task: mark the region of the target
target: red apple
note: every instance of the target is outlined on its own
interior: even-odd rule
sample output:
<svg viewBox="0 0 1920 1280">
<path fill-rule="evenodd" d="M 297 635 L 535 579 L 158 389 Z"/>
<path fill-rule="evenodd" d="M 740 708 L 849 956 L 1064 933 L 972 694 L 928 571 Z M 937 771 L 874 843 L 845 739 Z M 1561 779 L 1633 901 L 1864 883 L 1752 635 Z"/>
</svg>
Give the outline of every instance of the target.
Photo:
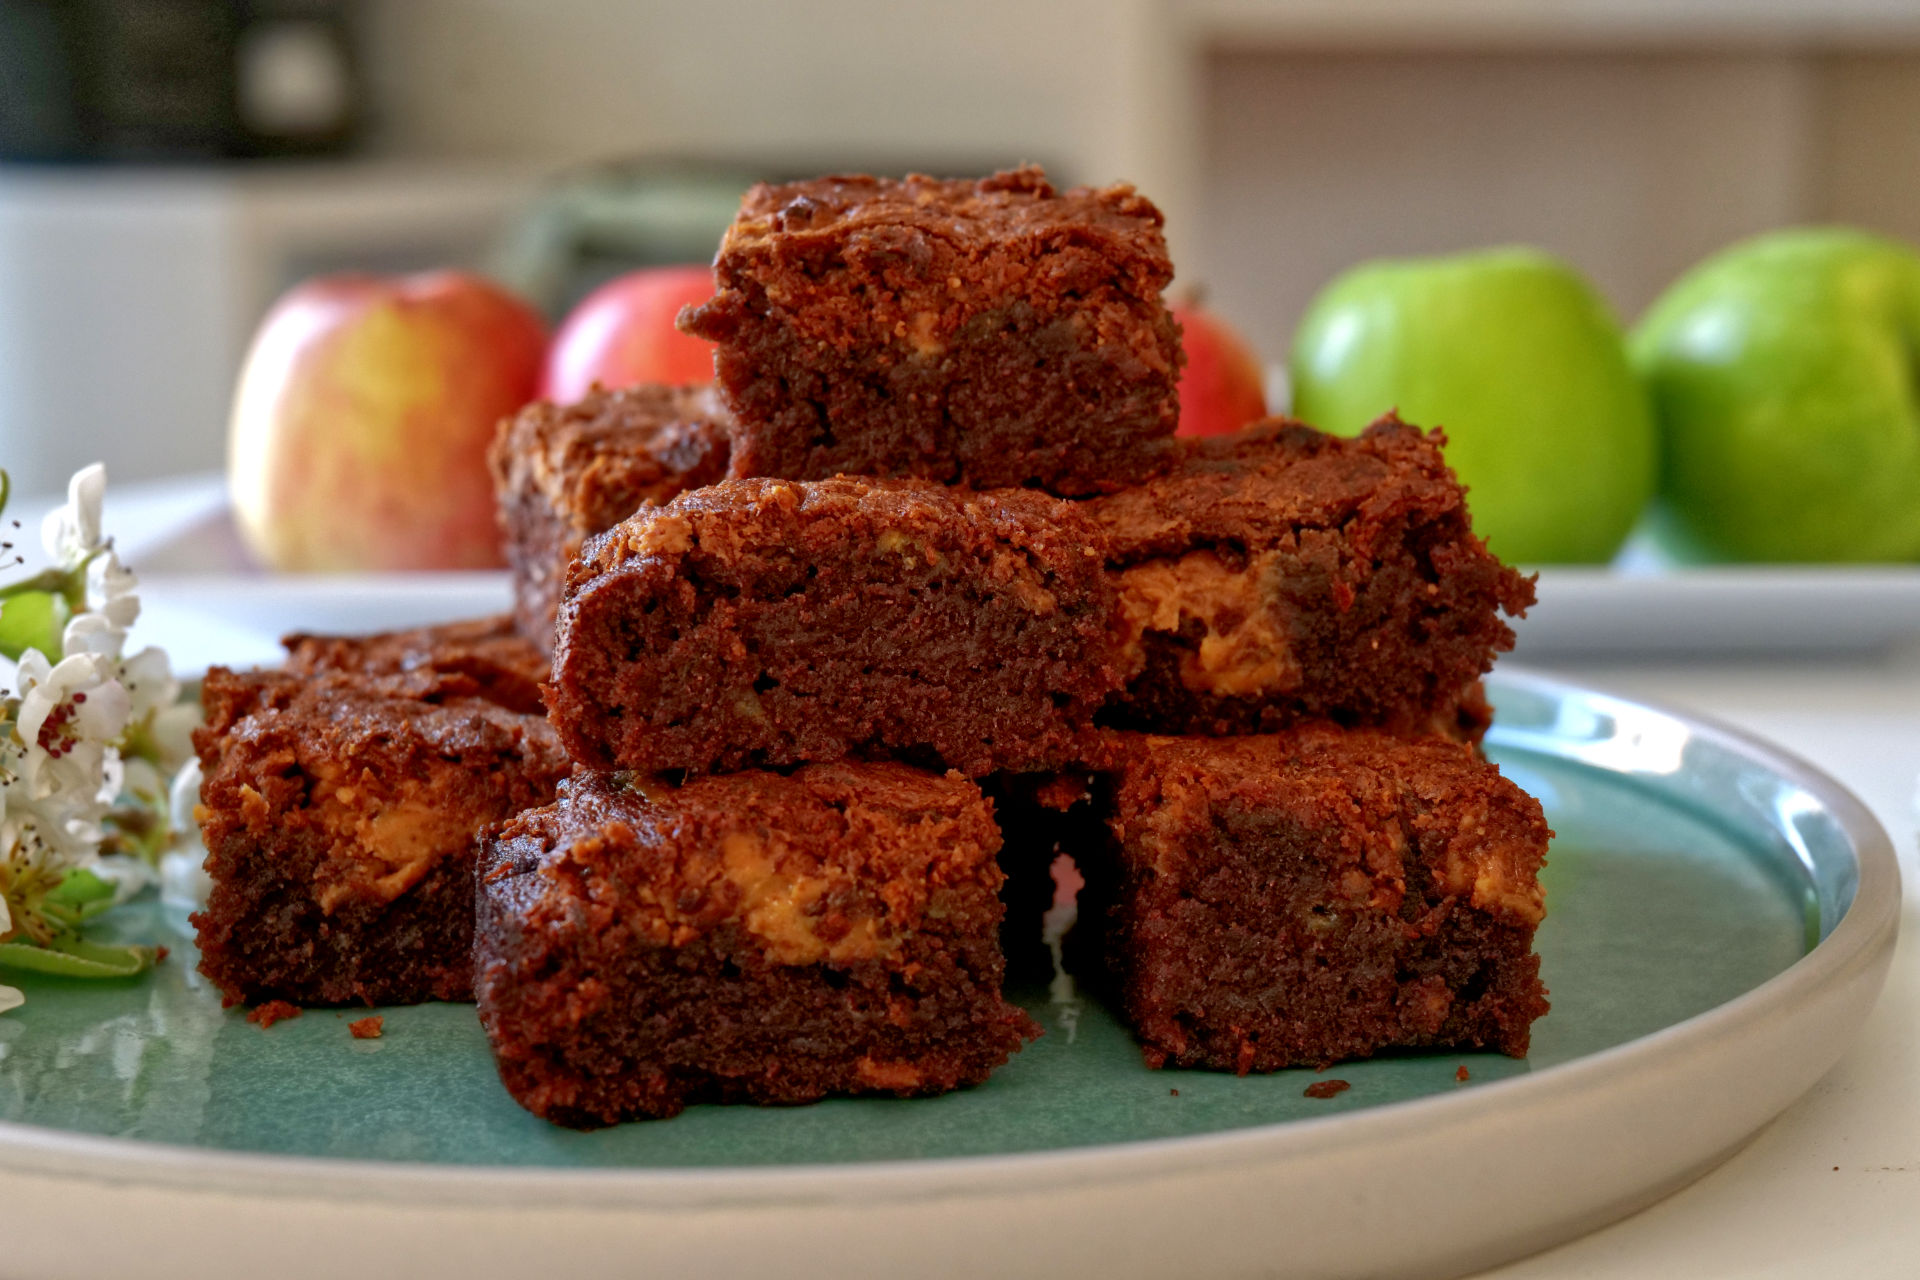
<svg viewBox="0 0 1920 1280">
<path fill-rule="evenodd" d="M 710 382 L 713 378 L 713 345 L 680 332 L 674 322 L 682 307 L 704 303 L 713 296 L 712 272 L 705 264 L 641 269 L 611 280 L 585 297 L 564 320 L 549 353 L 541 389 L 542 398 L 568 404 L 581 398 L 597 383 L 612 389 L 644 383 L 679 385 Z"/>
<path fill-rule="evenodd" d="M 1267 416 L 1263 368 L 1249 344 L 1221 318 L 1190 302 L 1172 305 L 1171 311 L 1182 327 L 1186 363 L 1179 382 L 1180 422 L 1177 435 L 1194 437 L 1226 434 Z"/>
<path fill-rule="evenodd" d="M 442 272 L 399 278 L 352 275 L 314 279 L 293 289 L 274 306 L 253 341 L 238 384 L 229 432 L 229 484 L 238 525 L 249 548 L 270 568 L 305 572 L 480 568 L 502 563 L 485 452 L 498 421 L 534 398 L 546 344 L 543 320 L 530 308 L 492 283 L 465 273 Z"/>
</svg>

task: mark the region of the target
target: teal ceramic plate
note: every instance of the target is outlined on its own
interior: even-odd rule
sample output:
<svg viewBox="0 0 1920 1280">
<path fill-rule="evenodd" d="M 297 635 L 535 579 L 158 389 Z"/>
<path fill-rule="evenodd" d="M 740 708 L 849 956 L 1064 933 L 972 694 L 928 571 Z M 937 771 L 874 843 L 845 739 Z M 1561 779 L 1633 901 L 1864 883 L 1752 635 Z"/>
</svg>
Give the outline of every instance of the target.
<svg viewBox="0 0 1920 1280">
<path fill-rule="evenodd" d="M 191 942 L 159 906 L 124 909 L 118 927 L 174 948 L 155 974 L 116 986 L 20 976 L 28 1005 L 0 1019 L 0 1205 L 12 1178 L 95 1181 L 181 1200 L 155 1229 L 178 1235 L 200 1210 L 237 1197 L 250 1214 L 344 1213 L 362 1233 L 410 1213 L 428 1216 L 399 1239 L 439 1238 L 480 1272 L 539 1262 L 516 1252 L 542 1240 L 608 1262 L 779 1264 L 787 1274 L 833 1273 L 832 1255 L 798 1247 L 839 1227 L 871 1242 L 866 1259 L 913 1271 L 928 1246 L 955 1272 L 1000 1266 L 1072 1243 L 1075 1258 L 1221 1274 L 1266 1270 L 1282 1248 L 1289 1271 L 1442 1273 L 1493 1262 L 1623 1214 L 1711 1166 L 1812 1083 L 1837 1057 L 1884 977 L 1897 919 L 1897 869 L 1885 835 L 1852 797 L 1804 764 L 1722 728 L 1579 690 L 1511 674 L 1492 683 L 1499 715 L 1488 753 L 1543 803 L 1556 830 L 1538 946 L 1554 1010 L 1536 1026 L 1531 1057 L 1429 1053 L 1253 1078 L 1147 1070 L 1127 1035 L 1098 1004 L 1036 988 L 1022 996 L 1048 1033 L 980 1088 L 927 1101 L 838 1100 L 791 1110 L 697 1107 L 677 1119 L 583 1134 L 550 1127 L 519 1110 L 499 1086 L 470 1007 L 386 1009 L 383 1039 L 353 1040 L 345 1014 L 319 1010 L 263 1030 L 227 1010 L 193 971 Z M 1352 1086 L 1328 1101 L 1304 1097 L 1305 1086 L 1328 1077 Z M 585 1212 L 595 1229 L 553 1225 Z"/>
</svg>

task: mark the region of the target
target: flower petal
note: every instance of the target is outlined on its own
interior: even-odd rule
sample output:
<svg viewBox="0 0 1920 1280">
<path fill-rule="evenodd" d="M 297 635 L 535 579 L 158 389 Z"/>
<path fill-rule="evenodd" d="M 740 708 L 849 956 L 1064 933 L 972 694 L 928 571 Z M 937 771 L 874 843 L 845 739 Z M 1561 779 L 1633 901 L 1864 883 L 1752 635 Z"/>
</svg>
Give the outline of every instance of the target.
<svg viewBox="0 0 1920 1280">
<path fill-rule="evenodd" d="M 4 1013 L 12 1009 L 17 1008 L 25 1003 L 24 993 L 15 988 L 0 984 L 0 1013 Z"/>
<path fill-rule="evenodd" d="M 118 738 L 128 726 L 131 709 L 131 699 L 124 687 L 116 680 L 109 680 L 85 691 L 86 702 L 76 705 L 71 723 L 76 733 L 85 738 L 105 742 Z"/>
<path fill-rule="evenodd" d="M 101 544 L 101 512 L 106 482 L 105 466 L 95 463 L 75 473 L 69 483 L 67 503 L 49 513 L 42 525 L 42 538 L 47 554 L 61 566 L 68 569 L 76 568 Z"/>
<path fill-rule="evenodd" d="M 104 658 L 118 658 L 124 645 L 125 628 L 101 613 L 84 612 L 72 617 L 63 633 L 62 644 L 65 655 L 86 654 Z"/>
<path fill-rule="evenodd" d="M 187 762 L 197 765 L 192 737 L 202 718 L 200 709 L 196 703 L 175 701 L 157 710 L 149 726 L 149 738 L 157 748 L 161 764 L 168 769 L 176 768 Z"/>
<path fill-rule="evenodd" d="M 58 692 L 44 683 L 34 685 L 24 693 L 15 717 L 16 729 L 22 740 L 31 747 L 37 741 L 47 719 L 58 705 L 60 700 Z"/>
<path fill-rule="evenodd" d="M 44 682 L 50 673 L 51 665 L 47 657 L 37 649 L 29 649 L 23 653 L 17 664 L 15 675 L 15 692 L 23 696 L 35 685 Z"/>
<path fill-rule="evenodd" d="M 122 629 L 130 627 L 139 616 L 140 604 L 136 593 L 138 584 L 135 575 L 120 562 L 116 553 L 110 548 L 89 562 L 87 570 L 86 595 L 89 610 L 101 613 Z"/>
</svg>

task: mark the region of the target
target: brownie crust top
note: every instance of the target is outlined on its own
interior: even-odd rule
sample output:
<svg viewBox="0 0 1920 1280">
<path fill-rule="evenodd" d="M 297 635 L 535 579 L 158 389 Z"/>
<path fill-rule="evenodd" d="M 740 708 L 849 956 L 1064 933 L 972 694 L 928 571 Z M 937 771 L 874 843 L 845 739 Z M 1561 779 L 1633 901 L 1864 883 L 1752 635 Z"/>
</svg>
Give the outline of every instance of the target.
<svg viewBox="0 0 1920 1280">
<path fill-rule="evenodd" d="M 722 242 L 719 261 L 776 237 L 788 237 L 797 248 L 811 238 L 836 239 L 882 228 L 921 232 L 959 248 L 1012 239 L 1097 236 L 1164 262 L 1163 215 L 1153 203 L 1128 184 L 1056 190 L 1039 167 L 1030 165 L 978 179 L 941 179 L 915 173 L 900 180 L 866 175 L 837 175 L 784 184 L 756 184 L 744 197 L 740 213 Z M 1155 292 L 1171 278 L 1170 266 L 1153 286 Z"/>
<path fill-rule="evenodd" d="M 1403 846 L 1396 846 L 1393 832 L 1401 825 L 1420 840 L 1438 875 L 1436 889 L 1508 923 L 1530 929 L 1544 917 L 1544 896 L 1537 878 L 1550 835 L 1540 803 L 1480 758 L 1472 746 L 1434 737 L 1412 738 L 1319 723 L 1282 734 L 1210 739 L 1137 735 L 1115 749 L 1125 765 L 1114 829 L 1122 840 L 1140 839 L 1139 848 L 1176 850 L 1184 846 L 1183 833 L 1234 828 L 1238 815 L 1275 811 L 1318 816 L 1318 823 L 1369 850 L 1364 860 L 1377 897 L 1386 895 L 1394 906 L 1407 889 Z"/>
<path fill-rule="evenodd" d="M 1409 514 L 1434 519 L 1464 511 L 1463 491 L 1444 458 L 1445 435 L 1441 430 L 1423 431 L 1389 413 L 1355 438 L 1338 437 L 1287 419 L 1272 419 L 1235 433 L 1190 441 L 1184 459 L 1168 474 L 1122 492 L 1091 499 L 1084 505 L 1108 537 L 1114 562 L 1123 565 L 1154 557 L 1183 554 L 1197 546 L 1224 544 L 1244 549 L 1286 539 L 1305 529 L 1341 529 L 1362 556 L 1375 551 L 1372 540 L 1405 527 Z M 1503 566 L 1498 601 L 1506 612 L 1517 615 L 1534 602 L 1533 581 Z"/>
<path fill-rule="evenodd" d="M 538 715 L 545 713 L 539 687 L 549 676 L 548 658 L 520 634 L 511 615 L 497 616 L 363 636 L 341 636 L 295 633 L 282 638 L 288 653 L 286 671 L 299 675 L 339 672 L 373 676 L 420 676 L 414 686 L 443 699 L 453 692 L 470 693 L 516 712 Z M 471 689 L 457 682 L 462 677 L 471 682 Z"/>
<path fill-rule="evenodd" d="M 711 386 L 642 385 L 616 390 L 597 387 L 581 400 L 566 406 L 540 400 L 500 423 L 488 457 L 499 494 L 537 494 L 581 536 L 598 533 L 632 513 L 642 502 L 663 503 L 684 489 L 711 483 L 725 474 L 728 454 L 729 415 Z"/>
<path fill-rule="evenodd" d="M 568 577 L 568 594 L 599 575 L 644 558 L 673 564 L 694 555 L 722 566 L 742 565 L 757 558 L 786 561 L 802 550 L 843 553 L 863 540 L 885 551 L 934 557 L 941 548 L 991 555 L 1011 549 L 1030 551 L 1051 570 L 1067 576 L 1090 592 L 1099 592 L 1100 536 L 1070 504 L 1027 490 L 970 491 L 919 480 L 842 476 L 802 483 L 762 478 L 730 480 L 685 493 L 658 510 L 641 512 L 588 543 Z M 1003 560 L 1007 573 L 1018 573 L 1011 560 Z M 1051 607 L 1034 597 L 1036 612 Z"/>
</svg>

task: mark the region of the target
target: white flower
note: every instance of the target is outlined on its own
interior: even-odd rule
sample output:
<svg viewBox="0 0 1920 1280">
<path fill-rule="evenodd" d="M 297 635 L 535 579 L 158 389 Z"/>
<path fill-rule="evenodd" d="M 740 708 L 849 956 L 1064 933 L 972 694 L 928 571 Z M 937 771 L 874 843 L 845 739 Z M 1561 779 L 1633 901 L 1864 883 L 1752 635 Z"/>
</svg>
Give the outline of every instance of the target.
<svg viewBox="0 0 1920 1280">
<path fill-rule="evenodd" d="M 195 911 L 205 908 L 212 886 L 210 877 L 204 869 L 206 853 L 197 840 L 192 846 L 163 854 L 159 862 L 160 893 L 161 901 L 172 907 Z"/>
<path fill-rule="evenodd" d="M 102 836 L 100 823 L 123 778 L 116 742 L 127 729 L 131 700 L 117 679 L 118 662 L 81 652 L 50 666 L 42 654 L 30 649 L 21 659 L 18 672 L 20 700 L 6 756 L 4 820 L 0 820 L 0 851 L 24 846 L 28 853 L 52 854 L 61 864 L 80 865 L 92 857 Z"/>
<path fill-rule="evenodd" d="M 101 857 L 90 868 L 93 874 L 114 889 L 114 904 L 119 905 L 131 900 L 146 888 L 160 882 L 159 871 L 142 859 L 128 854 L 116 854 Z"/>
<path fill-rule="evenodd" d="M 179 685 L 172 675 L 168 658 L 164 650 L 150 646 L 121 661 L 118 675 L 130 698 L 132 719 L 137 722 L 145 718 L 149 713 L 162 712 L 179 705 Z M 186 710 L 191 717 L 191 707 Z"/>
<path fill-rule="evenodd" d="M 4 894 L 0 894 L 0 937 L 4 937 L 12 928 L 9 908 Z"/>
<path fill-rule="evenodd" d="M 121 563 L 116 552 L 110 546 L 103 549 L 86 566 L 86 600 L 89 613 L 103 616 L 123 631 L 132 626 L 141 611 L 137 593 L 137 579 L 133 572 Z"/>
<path fill-rule="evenodd" d="M 101 526 L 106 470 L 96 463 L 72 476 L 66 504 L 49 515 L 42 528 L 43 543 L 57 567 L 55 593 L 80 606 L 62 632 L 60 661 L 30 649 L 15 663 L 0 660 L 0 678 L 12 691 L 0 690 L 0 861 L 53 874 L 87 866 L 113 884 L 120 902 L 157 881 L 156 872 L 140 859 L 122 854 L 102 858 L 101 848 L 112 807 L 124 801 L 163 814 L 167 798 L 166 773 L 190 757 L 195 708 L 179 704 L 179 688 L 164 652 L 154 647 L 126 656 L 127 633 L 141 612 L 136 577 L 119 559 Z M 0 1013 L 23 1003 L 21 991 L 0 985 Z M 0 897 L 0 936 L 15 924 L 7 903 Z"/>
<path fill-rule="evenodd" d="M 95 463 L 74 474 L 70 481 L 67 503 L 48 514 L 42 528 L 42 538 L 47 554 L 63 568 L 73 569 L 78 567 L 102 545 L 101 512 L 106 482 L 105 466 Z"/>
<path fill-rule="evenodd" d="M 124 646 L 125 629 L 114 624 L 106 615 L 90 612 L 83 612 L 74 616 L 67 624 L 62 634 L 61 647 L 64 655 L 86 654 L 103 660 L 117 661 Z"/>
<path fill-rule="evenodd" d="M 121 792 L 158 813 L 167 799 L 168 789 L 167 781 L 155 764 L 141 757 L 121 758 L 122 776 L 120 780 Z"/>
<path fill-rule="evenodd" d="M 211 888 L 211 881 L 204 868 L 206 852 L 196 817 L 203 779 L 203 770 L 197 757 L 189 757 L 174 779 L 170 796 L 171 831 L 173 846 L 160 860 L 161 898 L 168 904 L 195 910 L 204 907 Z"/>
<path fill-rule="evenodd" d="M 171 830 L 179 837 L 193 836 L 197 840 L 199 830 L 196 812 L 199 805 L 204 778 L 203 770 L 198 758 L 190 758 L 175 776 L 169 793 L 169 813 Z"/>
<path fill-rule="evenodd" d="M 29 759 L 36 748 L 59 759 L 85 743 L 106 744 L 120 737 L 127 727 L 132 711 L 131 699 L 119 680 L 119 664 L 111 659 L 84 651 L 72 653 L 51 667 L 39 652 L 31 649 L 21 659 L 18 671 L 20 706 L 16 719 L 20 739 L 29 746 Z"/>
<path fill-rule="evenodd" d="M 110 745 L 103 747 L 100 777 L 94 796 L 99 804 L 110 808 L 124 792 L 126 783 L 126 773 L 125 762 L 116 747 Z"/>
<path fill-rule="evenodd" d="M 193 762 L 196 756 L 191 735 L 201 721 L 200 708 L 194 703 L 176 701 L 162 707 L 153 714 L 148 730 L 148 739 L 157 751 L 159 765 L 164 769 L 171 771 Z M 141 694 L 136 690 L 134 694 L 137 706 Z"/>
</svg>

